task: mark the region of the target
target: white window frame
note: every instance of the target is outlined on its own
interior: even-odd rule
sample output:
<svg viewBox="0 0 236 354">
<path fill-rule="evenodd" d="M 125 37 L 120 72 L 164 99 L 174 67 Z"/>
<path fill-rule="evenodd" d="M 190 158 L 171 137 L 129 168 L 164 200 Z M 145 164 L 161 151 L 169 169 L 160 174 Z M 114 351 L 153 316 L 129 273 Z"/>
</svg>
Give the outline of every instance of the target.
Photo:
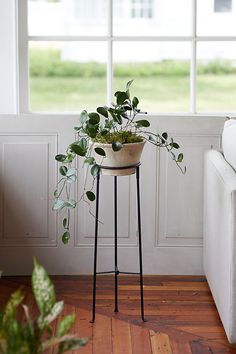
<svg viewBox="0 0 236 354">
<path fill-rule="evenodd" d="M 197 0 L 191 0 L 192 4 L 192 12 L 191 16 L 192 20 L 191 32 L 191 36 L 117 36 L 113 34 L 113 0 L 108 0 L 108 34 L 104 36 L 80 36 L 82 35 L 70 36 L 57 35 L 51 36 L 29 36 L 27 28 L 27 0 L 15 0 L 17 5 L 18 21 L 18 46 L 19 60 L 18 65 L 19 69 L 18 82 L 18 109 L 19 113 L 29 113 L 29 93 L 28 51 L 28 45 L 29 41 L 93 41 L 106 41 L 108 50 L 107 67 L 107 101 L 108 105 L 112 101 L 113 75 L 113 43 L 117 41 L 135 41 L 178 42 L 187 42 L 191 44 L 190 65 L 190 104 L 189 111 L 185 114 L 196 115 L 196 96 L 197 52 L 197 44 L 203 42 L 222 41 L 220 42 L 236 41 L 236 36 L 197 36 Z M 172 112 L 168 113 L 162 113 L 161 116 L 172 115 L 179 115 L 179 113 Z M 213 112 L 209 114 L 218 116 L 223 114 L 221 113 Z M 228 112 L 228 114 L 234 113 L 236 112 Z M 206 114 L 201 112 L 200 115 Z"/>
</svg>

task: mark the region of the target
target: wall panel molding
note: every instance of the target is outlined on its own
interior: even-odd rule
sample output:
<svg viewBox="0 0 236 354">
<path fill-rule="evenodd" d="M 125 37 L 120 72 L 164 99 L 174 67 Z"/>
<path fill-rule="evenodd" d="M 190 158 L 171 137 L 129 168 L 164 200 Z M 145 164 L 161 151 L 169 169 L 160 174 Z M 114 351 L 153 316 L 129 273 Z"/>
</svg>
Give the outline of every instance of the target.
<svg viewBox="0 0 236 354">
<path fill-rule="evenodd" d="M 156 232 L 155 247 L 202 247 L 203 239 L 202 241 L 203 234 L 202 230 L 203 218 L 203 168 L 204 152 L 209 149 L 213 148 L 220 149 L 220 134 L 179 134 L 177 133 L 172 135 L 180 144 L 185 156 L 185 161 L 187 168 L 187 172 L 185 176 L 181 175 L 171 159 L 165 152 L 160 152 L 160 164 L 159 173 L 157 177 L 158 183 L 158 196 L 156 199 L 158 212 L 156 215 Z"/>
<path fill-rule="evenodd" d="M 1 246 L 56 246 L 57 231 L 56 222 L 56 214 L 52 212 L 52 198 L 50 198 L 55 184 L 55 164 L 53 160 L 57 144 L 57 134 L 20 134 L 14 134 L 6 133 L 0 135 L 1 155 L 0 153 L 1 167 L 1 201 L 0 205 L 1 221 Z"/>
</svg>

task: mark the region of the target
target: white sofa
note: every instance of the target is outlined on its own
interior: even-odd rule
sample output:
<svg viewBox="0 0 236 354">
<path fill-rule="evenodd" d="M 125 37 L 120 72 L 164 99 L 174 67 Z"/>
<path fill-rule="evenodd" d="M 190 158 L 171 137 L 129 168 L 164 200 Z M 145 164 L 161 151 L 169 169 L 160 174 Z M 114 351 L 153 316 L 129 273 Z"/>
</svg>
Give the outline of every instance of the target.
<svg viewBox="0 0 236 354">
<path fill-rule="evenodd" d="M 204 255 L 204 270 L 223 325 L 230 343 L 236 343 L 236 121 L 231 120 L 226 122 L 222 138 L 223 153 L 213 150 L 207 152 L 205 158 L 204 197 L 204 245 L 203 249 Z"/>
</svg>

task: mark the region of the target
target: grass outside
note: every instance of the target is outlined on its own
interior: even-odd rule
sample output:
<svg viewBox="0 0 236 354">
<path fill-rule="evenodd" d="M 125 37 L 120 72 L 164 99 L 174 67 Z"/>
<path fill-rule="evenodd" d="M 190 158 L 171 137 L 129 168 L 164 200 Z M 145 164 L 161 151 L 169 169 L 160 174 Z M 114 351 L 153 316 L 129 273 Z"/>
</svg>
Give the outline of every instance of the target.
<svg viewBox="0 0 236 354">
<path fill-rule="evenodd" d="M 31 77 L 30 82 L 30 95 L 31 111 L 38 112 L 46 111 L 51 112 L 79 112 L 84 109 L 91 111 L 100 105 L 106 104 L 106 77 L 82 77 L 78 78 L 70 77 Z M 189 112 L 189 78 L 186 76 L 161 76 L 159 77 L 132 77 L 134 81 L 131 92 L 131 94 L 135 95 L 141 100 L 140 109 L 150 112 Z M 236 74 L 206 74 L 198 75 L 197 82 L 197 112 L 229 112 L 236 111 Z M 114 90 L 123 89 L 130 77 L 114 77 Z"/>
</svg>

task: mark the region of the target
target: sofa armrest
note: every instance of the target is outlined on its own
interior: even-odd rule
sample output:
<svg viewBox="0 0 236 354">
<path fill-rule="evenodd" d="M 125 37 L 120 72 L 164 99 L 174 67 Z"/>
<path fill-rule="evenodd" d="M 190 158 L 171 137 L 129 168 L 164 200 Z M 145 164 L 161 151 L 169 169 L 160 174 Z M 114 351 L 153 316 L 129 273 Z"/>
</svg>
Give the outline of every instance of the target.
<svg viewBox="0 0 236 354">
<path fill-rule="evenodd" d="M 204 268 L 207 279 L 218 310 L 220 316 L 230 343 L 236 343 L 236 173 L 230 165 L 225 160 L 221 152 L 213 150 L 207 152 L 205 156 L 204 183 L 204 246 L 203 250 Z"/>
</svg>

